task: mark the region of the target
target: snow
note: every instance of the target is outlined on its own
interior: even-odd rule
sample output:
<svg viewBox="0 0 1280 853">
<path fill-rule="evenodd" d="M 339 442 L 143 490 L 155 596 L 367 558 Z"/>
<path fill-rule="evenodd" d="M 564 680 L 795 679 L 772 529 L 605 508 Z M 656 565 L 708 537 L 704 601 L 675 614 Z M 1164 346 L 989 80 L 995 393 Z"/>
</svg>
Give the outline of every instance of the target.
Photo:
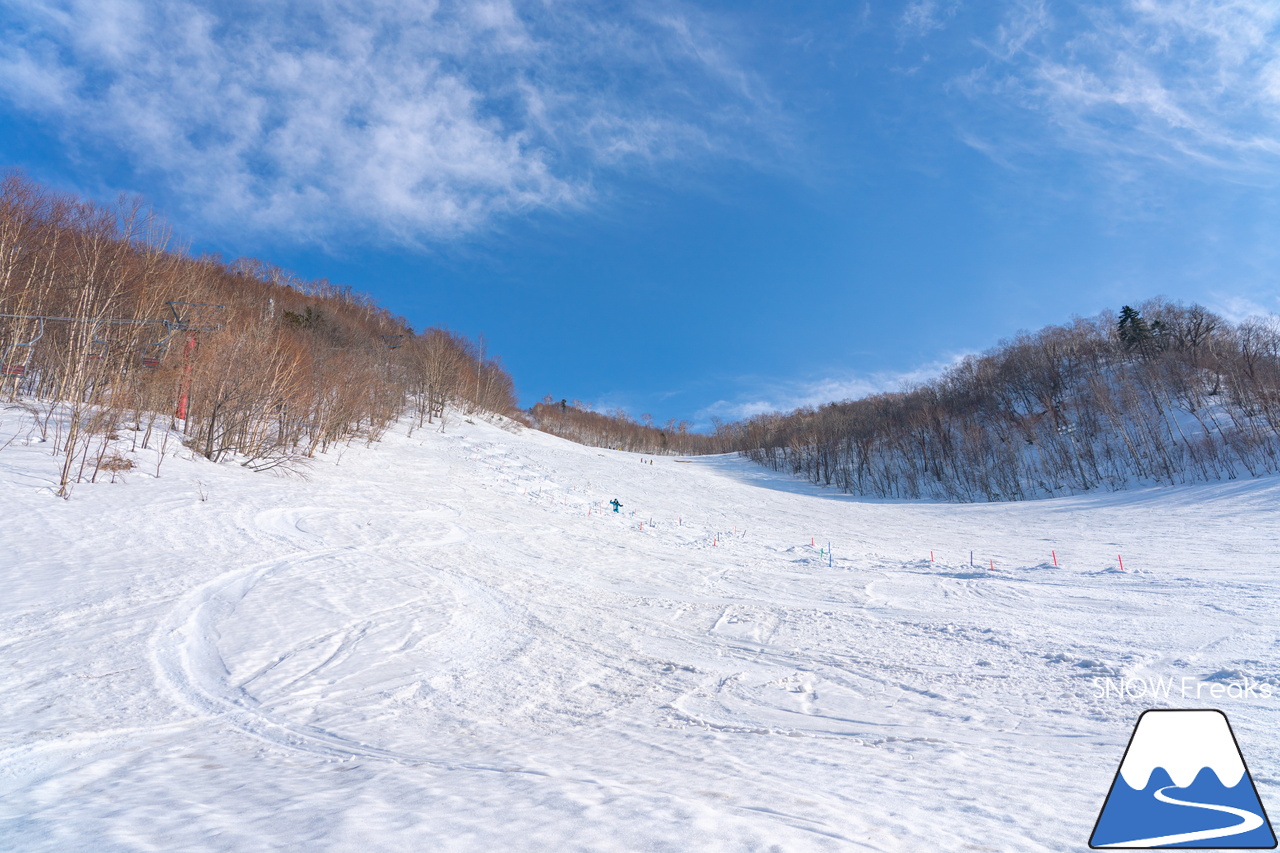
<svg viewBox="0 0 1280 853">
<path fill-rule="evenodd" d="M 30 851 L 428 851 L 1083 850 L 1140 712 L 1149 707 L 1221 708 L 1228 714 L 1263 801 L 1280 811 L 1280 694 L 1223 690 L 1238 681 L 1280 687 L 1279 478 L 1002 504 L 960 505 L 852 499 L 733 458 L 657 459 L 579 446 L 534 431 L 453 417 L 444 431 L 394 431 L 374 447 L 355 446 L 317 460 L 303 478 L 266 475 L 177 453 L 159 469 L 147 458 L 121 482 L 78 485 L 70 502 L 52 497 L 56 463 L 33 437 L 0 450 L 0 848 Z M 1161 680 L 1176 686 L 1154 699 L 1146 686 Z"/>
</svg>

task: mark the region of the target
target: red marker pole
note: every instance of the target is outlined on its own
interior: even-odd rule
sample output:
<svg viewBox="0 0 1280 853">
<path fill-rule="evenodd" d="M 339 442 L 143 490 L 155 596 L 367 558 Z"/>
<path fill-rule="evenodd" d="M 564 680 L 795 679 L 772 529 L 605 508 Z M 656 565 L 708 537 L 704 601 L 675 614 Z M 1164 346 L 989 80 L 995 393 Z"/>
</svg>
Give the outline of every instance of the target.
<svg viewBox="0 0 1280 853">
<path fill-rule="evenodd" d="M 1117 559 L 1118 557 L 1120 571 L 1124 572 L 1123 561 L 1121 555 L 1117 555 Z"/>
<path fill-rule="evenodd" d="M 178 402 L 175 413 L 176 419 L 186 420 L 188 412 L 189 392 L 191 382 L 192 362 L 192 355 L 196 346 L 196 331 L 190 331 L 184 348 L 183 359 L 183 375 Z"/>
<path fill-rule="evenodd" d="M 932 562 L 936 561 L 934 559 L 934 553 L 931 549 L 930 554 L 930 561 Z"/>
<path fill-rule="evenodd" d="M 992 557 L 989 564 L 989 569 L 990 571 L 994 571 L 994 562 Z"/>
</svg>

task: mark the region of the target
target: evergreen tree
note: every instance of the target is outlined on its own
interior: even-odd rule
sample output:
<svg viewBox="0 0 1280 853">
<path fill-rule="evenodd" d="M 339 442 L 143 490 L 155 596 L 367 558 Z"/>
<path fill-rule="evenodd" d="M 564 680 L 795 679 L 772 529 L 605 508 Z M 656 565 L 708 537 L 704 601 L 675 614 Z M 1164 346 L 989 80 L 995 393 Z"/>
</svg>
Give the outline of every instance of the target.
<svg viewBox="0 0 1280 853">
<path fill-rule="evenodd" d="M 1145 350 L 1153 337 L 1152 331 L 1138 311 L 1130 306 L 1124 305 L 1120 313 L 1117 329 L 1120 340 L 1128 350 Z"/>
</svg>

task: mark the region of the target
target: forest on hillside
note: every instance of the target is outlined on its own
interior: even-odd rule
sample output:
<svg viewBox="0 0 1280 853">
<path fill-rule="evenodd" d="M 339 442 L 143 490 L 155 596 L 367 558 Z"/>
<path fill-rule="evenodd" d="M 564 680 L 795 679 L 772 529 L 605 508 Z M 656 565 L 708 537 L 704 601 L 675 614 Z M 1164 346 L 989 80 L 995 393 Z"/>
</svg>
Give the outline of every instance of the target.
<svg viewBox="0 0 1280 853">
<path fill-rule="evenodd" d="M 176 246 L 165 224 L 135 200 L 106 206 L 47 190 L 15 172 L 0 176 L 0 395 L 10 424 L 15 413 L 61 458 L 60 490 L 132 464 L 120 448 L 167 442 L 175 429 L 188 447 L 214 461 L 233 459 L 253 469 L 288 468 L 319 451 L 351 440 L 374 440 L 403 416 L 416 428 L 436 423 L 450 407 L 515 416 L 544 431 L 587 445 L 656 454 L 742 453 L 758 463 L 860 496 L 968 501 L 1016 500 L 1152 483 L 1179 484 L 1280 472 L 1280 319 L 1273 315 L 1232 323 L 1202 307 L 1159 300 L 1017 336 L 915 388 L 786 413 L 764 414 L 700 434 L 687 422 L 656 422 L 551 397 L 520 413 L 509 373 L 478 343 L 441 327 L 418 332 L 366 296 L 324 280 L 304 280 L 259 260 L 195 256 Z"/>
<path fill-rule="evenodd" d="M 731 426 L 743 453 L 760 464 L 862 496 L 979 501 L 1016 500 L 1104 489 L 1115 490 L 1142 483 L 1177 484 L 1280 472 L 1280 319 L 1273 315 L 1232 324 L 1202 307 L 1157 299 L 1119 311 L 1019 335 L 982 354 L 968 357 L 936 379 L 911 389 L 782 414 L 761 415 Z"/>
<path fill-rule="evenodd" d="M 621 408 L 606 412 L 595 412 L 590 405 L 581 401 L 555 400 L 549 395 L 529 410 L 528 419 L 531 425 L 541 430 L 585 445 L 658 455 L 683 454 L 687 455 L 721 453 L 740 449 L 736 434 L 722 432 L 710 435 L 693 431 L 691 422 L 671 419 L 662 425 L 656 425 L 651 415 L 645 414 L 638 421 Z"/>
<path fill-rule="evenodd" d="M 442 416 L 447 405 L 502 414 L 516 413 L 512 377 L 479 343 L 440 327 L 417 332 L 366 296 L 324 280 L 307 281 L 258 260 L 195 256 L 174 246 L 170 230 L 136 200 L 106 206 L 48 190 L 14 172 L 0 176 L 0 398 L 7 402 L 5 414 L 20 413 L 62 459 L 59 491 L 65 496 L 73 483 L 131 463 L 119 452 L 120 432 L 132 432 L 131 443 L 167 441 L 173 426 L 190 448 L 214 461 L 231 458 L 258 470 L 290 465 L 336 443 L 373 439 L 404 414 L 421 427 Z"/>
</svg>

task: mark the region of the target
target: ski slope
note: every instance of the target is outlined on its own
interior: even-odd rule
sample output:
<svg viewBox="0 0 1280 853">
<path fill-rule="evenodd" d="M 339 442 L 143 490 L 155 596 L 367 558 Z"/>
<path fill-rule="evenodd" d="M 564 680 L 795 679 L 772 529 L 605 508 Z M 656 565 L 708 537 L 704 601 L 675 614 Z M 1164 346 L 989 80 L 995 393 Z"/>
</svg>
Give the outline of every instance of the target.
<svg viewBox="0 0 1280 853">
<path fill-rule="evenodd" d="M 1083 850 L 1139 713 L 1147 707 L 1220 707 L 1229 715 L 1264 804 L 1280 812 L 1280 485 L 1277 478 L 997 505 L 876 502 L 836 495 L 730 457 L 653 460 L 454 416 L 444 431 L 395 432 L 375 447 L 356 446 L 315 461 L 305 479 L 257 474 L 178 453 L 154 478 L 148 461 L 120 482 L 78 486 L 70 502 L 52 497 L 55 467 L 45 444 L 16 442 L 0 454 L 0 849 L 28 851 L 1016 851 Z M 1174 679 L 1194 692 L 1157 699 L 1101 694 L 1102 679 Z M 1274 696 L 1209 696 L 1245 677 L 1277 691 Z"/>
</svg>

